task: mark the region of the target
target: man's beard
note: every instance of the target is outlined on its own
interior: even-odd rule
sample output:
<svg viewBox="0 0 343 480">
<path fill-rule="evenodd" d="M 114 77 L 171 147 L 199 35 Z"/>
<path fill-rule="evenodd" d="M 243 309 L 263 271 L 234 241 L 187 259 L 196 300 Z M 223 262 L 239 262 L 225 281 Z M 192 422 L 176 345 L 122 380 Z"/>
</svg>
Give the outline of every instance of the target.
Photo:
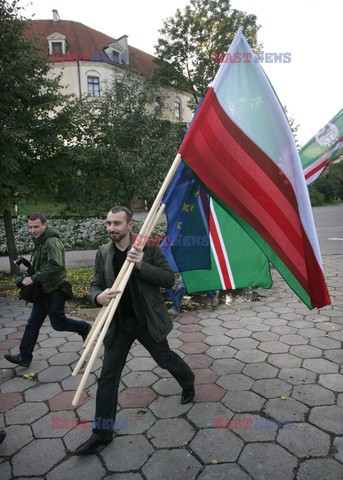
<svg viewBox="0 0 343 480">
<path fill-rule="evenodd" d="M 117 243 L 121 241 L 122 239 L 126 237 L 126 234 L 110 234 L 110 237 L 114 243 Z"/>
</svg>

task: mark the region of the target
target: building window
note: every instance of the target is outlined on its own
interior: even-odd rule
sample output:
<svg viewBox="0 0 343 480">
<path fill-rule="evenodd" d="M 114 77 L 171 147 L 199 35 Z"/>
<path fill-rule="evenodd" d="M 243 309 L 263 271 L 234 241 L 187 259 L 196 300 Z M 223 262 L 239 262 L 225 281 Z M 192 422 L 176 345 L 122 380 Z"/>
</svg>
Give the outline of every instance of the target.
<svg viewBox="0 0 343 480">
<path fill-rule="evenodd" d="M 88 76 L 87 78 L 88 88 L 88 95 L 94 97 L 100 97 L 100 81 L 99 77 L 92 76 Z"/>
<path fill-rule="evenodd" d="M 174 109 L 175 118 L 180 119 L 181 117 L 181 102 L 179 98 L 178 98 L 175 100 Z"/>
<path fill-rule="evenodd" d="M 52 42 L 51 46 L 52 52 L 59 52 L 63 53 L 63 47 L 62 42 Z"/>
</svg>

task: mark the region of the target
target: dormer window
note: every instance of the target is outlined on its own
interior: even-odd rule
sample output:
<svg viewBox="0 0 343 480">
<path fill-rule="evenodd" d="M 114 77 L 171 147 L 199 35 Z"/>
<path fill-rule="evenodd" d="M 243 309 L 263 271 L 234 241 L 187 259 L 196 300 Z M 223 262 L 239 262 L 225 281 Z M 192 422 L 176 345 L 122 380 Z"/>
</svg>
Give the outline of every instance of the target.
<svg viewBox="0 0 343 480">
<path fill-rule="evenodd" d="M 59 52 L 63 55 L 66 53 L 67 49 L 66 40 L 66 36 L 63 35 L 57 32 L 55 32 L 47 37 L 48 42 L 49 46 L 49 54 L 53 56 L 53 52 Z"/>
<path fill-rule="evenodd" d="M 61 42 L 52 42 L 52 52 L 59 52 L 63 53 L 63 43 Z"/>
</svg>

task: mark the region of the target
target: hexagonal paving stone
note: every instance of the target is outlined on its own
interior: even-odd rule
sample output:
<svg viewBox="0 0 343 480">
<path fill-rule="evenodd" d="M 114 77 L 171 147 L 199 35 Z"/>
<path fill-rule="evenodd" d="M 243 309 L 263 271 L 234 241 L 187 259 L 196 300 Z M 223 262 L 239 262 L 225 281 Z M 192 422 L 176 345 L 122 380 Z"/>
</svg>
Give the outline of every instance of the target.
<svg viewBox="0 0 343 480">
<path fill-rule="evenodd" d="M 48 400 L 56 395 L 62 391 L 60 386 L 56 383 L 49 383 L 47 384 L 37 384 L 32 387 L 28 390 L 26 390 L 24 395 L 26 402 L 38 402 Z"/>
<path fill-rule="evenodd" d="M 35 438 L 56 438 L 65 436 L 68 432 L 72 428 L 79 424 L 79 422 L 74 411 L 59 411 L 58 413 L 54 412 L 50 412 L 32 424 L 32 428 Z"/>
<path fill-rule="evenodd" d="M 239 350 L 244 350 L 253 349 L 257 348 L 257 347 L 259 343 L 258 341 L 253 339 L 254 338 L 241 338 L 239 339 L 235 339 L 231 341 L 230 346 Z"/>
<path fill-rule="evenodd" d="M 143 371 L 145 372 L 131 372 L 122 377 L 122 382 L 128 387 L 141 387 L 152 386 L 158 379 L 157 375 L 151 372 L 147 372 Z"/>
<path fill-rule="evenodd" d="M 297 329 L 289 326 L 285 324 L 283 325 L 272 326 L 271 331 L 280 335 L 296 334 L 297 333 Z"/>
<path fill-rule="evenodd" d="M 316 374 L 310 371 L 303 368 L 284 368 L 280 370 L 278 377 L 283 380 L 294 385 L 303 384 L 310 384 L 316 382 Z"/>
<path fill-rule="evenodd" d="M 41 403 L 25 403 L 9 410 L 5 415 L 7 425 L 20 424 L 31 424 L 39 418 L 46 414 L 48 410 L 48 408 L 45 404 Z"/>
<path fill-rule="evenodd" d="M 207 403 L 198 403 L 194 404 L 187 414 L 187 417 L 199 428 L 213 428 L 216 423 L 216 419 L 220 418 L 225 420 L 225 421 L 232 418 L 233 414 L 230 410 L 218 402 L 211 402 Z"/>
<path fill-rule="evenodd" d="M 308 413 L 309 409 L 306 405 L 292 398 L 282 399 L 276 398 L 270 400 L 265 404 L 264 409 L 265 413 L 280 423 L 284 423 L 296 421 L 305 421 L 305 415 Z"/>
<path fill-rule="evenodd" d="M 23 392 L 33 386 L 36 382 L 34 378 L 29 380 L 25 378 L 21 377 L 16 377 L 11 379 L 6 382 L 2 383 L 1 387 L 1 391 L 3 394 L 8 393 L 16 392 L 18 393 Z"/>
<path fill-rule="evenodd" d="M 300 458 L 305 457 L 320 456 L 324 456 L 328 455 L 330 447 L 330 438 L 328 434 L 307 423 L 293 423 L 286 426 L 286 428 L 280 429 L 277 438 L 277 442 L 286 448 L 295 455 Z"/>
<path fill-rule="evenodd" d="M 279 341 L 273 341 L 269 342 L 261 342 L 259 346 L 259 349 L 265 352 L 272 353 L 283 353 L 288 352 L 288 351 L 290 347 L 286 344 Z"/>
<path fill-rule="evenodd" d="M 199 324 L 205 327 L 206 326 L 217 326 L 222 324 L 222 320 L 211 318 L 207 318 L 200 321 Z"/>
<path fill-rule="evenodd" d="M 77 479 L 82 478 L 82 480 L 93 480 L 99 478 L 103 478 L 106 472 L 102 465 L 100 461 L 95 455 L 87 456 L 82 457 L 82 462 L 77 456 L 73 456 L 52 469 L 46 477 L 47 480 L 73 480 Z"/>
<path fill-rule="evenodd" d="M 2 413 L 6 412 L 19 405 L 23 402 L 23 398 L 21 394 L 13 392 L 14 393 L 1 393 L 0 396 L 0 413 Z"/>
<path fill-rule="evenodd" d="M 119 405 L 124 408 L 135 407 L 145 407 L 151 403 L 157 396 L 154 391 L 147 387 L 139 387 L 137 388 L 126 388 L 123 392 L 119 393 L 118 400 Z"/>
<path fill-rule="evenodd" d="M 227 332 L 224 334 L 232 338 L 241 338 L 250 337 L 252 334 L 252 332 L 245 329 L 237 328 L 239 329 L 233 329 Z"/>
<path fill-rule="evenodd" d="M 170 418 L 177 417 L 183 414 L 188 411 L 191 407 L 193 403 L 184 404 L 186 405 L 181 405 L 180 400 L 180 396 L 173 396 L 169 397 L 160 397 L 149 405 L 149 409 L 154 413 L 156 417 L 161 418 Z"/>
<path fill-rule="evenodd" d="M 286 354 L 273 354 L 268 357 L 268 363 L 280 368 L 289 368 L 300 367 L 302 360 L 299 358 L 289 353 L 284 353 Z"/>
<path fill-rule="evenodd" d="M 256 332 L 252 334 L 252 336 L 253 338 L 261 342 L 275 341 L 279 340 L 279 335 L 275 333 L 271 332 Z"/>
<path fill-rule="evenodd" d="M 325 350 L 324 353 L 324 357 L 333 362 L 340 364 L 340 365 L 343 364 L 343 349 L 336 349 L 334 350 Z"/>
<path fill-rule="evenodd" d="M 153 443 L 156 448 L 165 448 L 182 447 L 188 443 L 193 438 L 195 431 L 193 427 L 186 421 L 183 419 L 176 418 L 172 419 L 165 419 L 157 420 L 155 424 L 147 431 L 147 438 Z"/>
<path fill-rule="evenodd" d="M 289 345 L 298 345 L 307 344 L 309 340 L 300 335 L 281 335 L 279 341 L 285 343 Z"/>
<path fill-rule="evenodd" d="M 245 364 L 235 359 L 219 359 L 214 361 L 211 367 L 211 369 L 221 374 L 240 373 L 243 369 Z"/>
<path fill-rule="evenodd" d="M 216 385 L 210 384 L 200 384 L 195 386 L 195 394 L 194 401 L 197 402 L 203 402 L 220 401 L 223 397 L 225 394 L 225 390 L 222 388 Z"/>
<path fill-rule="evenodd" d="M 1 456 L 8 457 L 12 455 L 17 451 L 18 451 L 25 445 L 32 441 L 33 437 L 31 429 L 29 426 L 21 425 L 6 426 L 6 440 L 2 443 L 1 448 Z M 0 472 L 2 468 L 2 464 L 0 465 Z"/>
<path fill-rule="evenodd" d="M 223 375 L 217 380 L 217 384 L 225 389 L 230 391 L 241 390 L 249 390 L 253 383 L 253 380 L 249 377 L 245 375 L 241 374 L 231 374 L 229 375 Z"/>
<path fill-rule="evenodd" d="M 343 375 L 341 374 L 323 374 L 319 376 L 319 383 L 325 387 L 336 392 L 343 392 Z"/>
<path fill-rule="evenodd" d="M 188 313 L 183 313 L 181 317 L 178 320 L 179 323 L 184 325 L 185 324 L 198 324 L 198 319 L 195 315 Z M 175 321 L 174 324 L 175 326 Z"/>
<path fill-rule="evenodd" d="M 190 355 L 186 355 L 183 360 L 192 368 L 206 368 L 210 366 L 213 360 L 210 357 L 205 354 L 194 354 Z"/>
<path fill-rule="evenodd" d="M 294 478 L 293 470 L 297 466 L 297 462 L 296 458 L 281 447 L 277 445 L 268 443 L 254 443 L 246 445 L 240 457 L 239 462 L 250 474 L 254 480 L 275 480 L 276 477 L 279 480 L 293 480 Z"/>
<path fill-rule="evenodd" d="M 134 371 L 151 371 L 157 365 L 155 361 L 150 357 L 136 357 L 127 362 L 128 369 L 129 368 Z"/>
<path fill-rule="evenodd" d="M 314 359 L 305 359 L 303 362 L 303 367 L 316 373 L 337 373 L 338 371 L 338 365 L 335 364 L 328 360 L 321 358 L 316 358 Z"/>
<path fill-rule="evenodd" d="M 227 329 L 222 327 L 223 326 L 213 326 L 209 327 L 205 327 L 202 329 L 202 333 L 206 336 L 222 336 L 226 333 Z"/>
<path fill-rule="evenodd" d="M 76 393 L 76 391 L 66 391 L 58 394 L 51 398 L 48 403 L 51 411 L 69 410 L 70 409 L 72 410 L 76 407 L 71 404 Z M 78 406 L 79 406 L 86 402 L 89 398 L 87 393 L 83 391 L 78 402 Z"/>
<path fill-rule="evenodd" d="M 310 339 L 310 344 L 313 346 L 323 349 L 332 349 L 341 348 L 341 342 L 332 339 L 327 337 L 318 337 Z"/>
<path fill-rule="evenodd" d="M 158 380 L 152 387 L 158 394 L 163 395 L 173 395 L 181 392 L 180 386 L 174 378 L 165 378 Z"/>
<path fill-rule="evenodd" d="M 334 441 L 333 446 L 335 453 L 335 457 L 338 461 L 343 462 L 343 437 L 336 437 Z"/>
<path fill-rule="evenodd" d="M 195 376 L 195 383 L 196 385 L 203 384 L 214 384 L 215 382 L 219 377 L 217 373 L 210 369 L 193 369 L 193 372 Z"/>
<path fill-rule="evenodd" d="M 149 409 L 123 409 L 117 414 L 115 424 L 115 430 L 117 435 L 126 435 L 139 434 L 145 432 L 155 423 L 156 419 Z"/>
<path fill-rule="evenodd" d="M 251 477 L 238 467 L 238 465 L 231 463 L 224 463 L 226 464 L 211 465 L 207 465 L 202 472 L 197 478 L 199 480 L 221 480 L 225 479 L 238 480 L 251 480 Z"/>
<path fill-rule="evenodd" d="M 201 331 L 202 327 L 201 325 L 195 324 L 188 324 L 184 325 L 181 325 L 178 330 L 185 333 L 192 332 L 197 332 Z"/>
<path fill-rule="evenodd" d="M 254 363 L 256 364 L 252 364 L 246 365 L 246 366 L 243 371 L 244 374 L 255 379 L 272 378 L 276 377 L 278 373 L 278 369 L 272 366 L 267 363 Z"/>
<path fill-rule="evenodd" d="M 13 458 L 13 472 L 15 476 L 26 476 L 29 471 L 31 476 L 32 475 L 42 476 L 61 460 L 65 455 L 65 450 L 61 439 L 50 439 L 48 443 L 45 438 L 41 440 L 36 440 L 30 443 L 20 450 Z"/>
<path fill-rule="evenodd" d="M 228 392 L 222 400 L 222 403 L 232 410 L 236 412 L 252 412 L 260 410 L 264 404 L 266 400 L 260 396 L 255 393 L 248 391 L 237 391 L 235 392 Z"/>
<path fill-rule="evenodd" d="M 73 352 L 68 352 L 70 353 L 60 353 L 54 356 L 49 358 L 49 364 L 53 366 L 58 365 L 71 365 L 75 362 L 79 360 L 79 356 L 77 353 Z"/>
<path fill-rule="evenodd" d="M 237 352 L 237 350 L 229 346 L 224 345 L 226 346 L 214 346 L 209 348 L 206 353 L 209 356 L 216 359 L 221 358 L 233 358 Z"/>
<path fill-rule="evenodd" d="M 332 459 L 310 459 L 312 460 L 307 460 L 301 464 L 297 476 L 297 480 L 338 480 L 343 478 L 343 465 L 336 461 Z"/>
<path fill-rule="evenodd" d="M 227 429 L 205 429 L 199 431 L 193 440 L 190 444 L 190 447 L 203 462 L 208 464 L 214 459 L 220 462 L 231 462 L 236 461 L 244 444 L 237 436 Z"/>
<path fill-rule="evenodd" d="M 225 335 L 216 335 L 212 336 L 207 336 L 204 341 L 206 344 L 211 346 L 228 345 L 231 341 L 232 339 L 229 337 Z"/>
<path fill-rule="evenodd" d="M 72 372 L 70 367 L 65 365 L 61 365 L 63 366 L 55 366 L 49 367 L 38 374 L 38 378 L 40 382 L 48 383 L 61 381 L 62 380 L 70 376 Z"/>
<path fill-rule="evenodd" d="M 227 428 L 231 429 L 235 433 L 246 442 L 257 442 L 272 441 L 276 438 L 276 434 L 278 429 L 278 425 L 271 420 L 262 417 L 258 415 L 245 414 L 236 414 L 233 418 L 229 423 Z"/>
<path fill-rule="evenodd" d="M 128 435 L 126 436 L 121 436 L 115 437 L 113 441 L 101 450 L 100 455 L 102 457 L 107 469 L 113 472 L 123 472 L 133 470 L 139 470 L 153 452 L 153 448 L 143 435 Z"/>
<path fill-rule="evenodd" d="M 256 350 L 240 350 L 235 356 L 235 358 L 242 361 L 242 362 L 249 363 L 257 363 L 265 361 L 268 355 L 264 352 Z"/>
<path fill-rule="evenodd" d="M 311 411 L 309 418 L 309 422 L 323 429 L 334 433 L 339 435 L 343 435 L 343 408 L 336 406 L 323 406 L 321 407 L 314 407 Z"/>
<path fill-rule="evenodd" d="M 191 354 L 202 353 L 209 349 L 209 346 L 201 342 L 187 342 L 189 343 L 184 343 L 181 347 L 180 345 L 180 350 L 187 354 Z"/>
<path fill-rule="evenodd" d="M 160 480 L 166 479 L 171 480 L 194 480 L 201 468 L 201 464 L 185 449 L 172 449 L 170 450 L 160 450 L 155 452 L 143 467 L 142 471 L 146 478 Z"/>
<path fill-rule="evenodd" d="M 324 388 L 319 385 L 313 384 L 306 385 L 298 385 L 294 387 L 293 391 L 292 396 L 298 400 L 310 406 L 331 405 L 335 403 L 335 396 L 331 391 Z"/>
<path fill-rule="evenodd" d="M 283 381 L 279 379 L 275 378 L 276 379 L 270 379 L 256 380 L 253 385 L 252 390 L 264 397 L 268 398 L 272 398 L 284 396 L 289 396 L 292 389 L 290 385 Z"/>
</svg>

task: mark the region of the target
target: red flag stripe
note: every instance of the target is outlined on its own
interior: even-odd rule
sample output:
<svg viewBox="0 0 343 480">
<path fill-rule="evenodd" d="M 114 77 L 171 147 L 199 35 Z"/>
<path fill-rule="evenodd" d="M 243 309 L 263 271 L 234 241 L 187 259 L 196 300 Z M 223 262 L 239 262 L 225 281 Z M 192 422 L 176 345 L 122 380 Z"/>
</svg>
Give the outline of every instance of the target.
<svg viewBox="0 0 343 480">
<path fill-rule="evenodd" d="M 223 246 L 220 239 L 216 223 L 213 216 L 212 207 L 210 213 L 210 233 L 213 245 L 215 252 L 212 252 L 216 255 L 218 262 L 217 266 L 221 273 L 221 277 L 224 283 L 223 288 L 230 290 L 234 288 L 231 281 L 224 252 L 223 250 Z"/>
<path fill-rule="evenodd" d="M 306 267 L 304 261 L 304 248 L 302 240 L 300 221 L 296 209 L 297 204 L 291 185 L 280 172 L 275 186 L 275 164 L 242 132 L 238 135 L 236 126 L 234 126 L 235 134 L 240 143 L 232 141 L 231 130 L 233 122 L 225 115 L 212 90 L 207 96 L 191 128 L 195 130 L 187 135 L 180 152 L 196 173 L 216 195 L 241 215 L 268 243 L 292 272 L 304 288 L 308 290 Z M 263 171 L 258 163 L 254 160 L 255 152 L 258 159 L 263 159 Z M 232 151 L 221 150 L 222 144 L 229 145 Z M 254 182 L 246 175 L 249 171 L 253 172 Z M 265 194 L 273 190 L 274 200 Z M 244 163 L 244 170 L 235 159 L 239 159 L 240 163 Z M 272 172 L 272 178 L 267 176 L 265 172 Z M 252 198 L 250 191 L 255 192 L 256 198 Z M 215 133 L 209 126 L 214 125 L 216 129 Z M 270 222 L 271 217 L 276 218 L 276 222 Z M 256 152 L 251 151 L 253 143 Z M 264 186 L 263 191 L 256 184 Z M 218 112 L 222 122 L 218 122 Z M 207 99 L 206 117 L 204 114 Z M 264 212 L 259 202 L 263 203 Z M 236 188 L 233 195 L 233 188 L 233 184 Z M 215 170 L 217 176 L 212 176 Z M 267 224 L 270 232 L 266 231 Z M 257 198 L 256 191 L 261 198 Z M 200 158 L 205 160 L 199 163 Z M 248 203 L 249 209 L 245 208 Z"/>
</svg>

